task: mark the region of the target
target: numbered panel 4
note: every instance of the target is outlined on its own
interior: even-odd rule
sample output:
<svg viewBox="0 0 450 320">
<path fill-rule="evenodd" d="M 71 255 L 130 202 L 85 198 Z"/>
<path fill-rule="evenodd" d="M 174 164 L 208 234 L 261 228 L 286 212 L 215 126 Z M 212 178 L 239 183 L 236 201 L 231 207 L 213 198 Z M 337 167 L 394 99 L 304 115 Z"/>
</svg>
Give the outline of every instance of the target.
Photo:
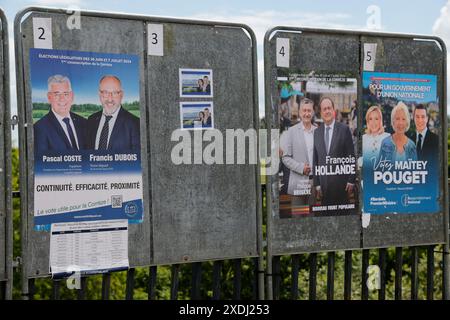
<svg viewBox="0 0 450 320">
<path fill-rule="evenodd" d="M 24 263 L 27 277 L 47 276 L 50 272 L 53 276 L 63 276 L 72 272 L 97 272 L 125 269 L 131 266 L 142 266 L 151 264 L 151 236 L 147 150 L 148 104 L 146 96 L 145 59 L 145 29 L 142 21 L 94 13 L 78 13 L 74 22 L 74 13 L 57 10 L 28 9 L 18 14 L 16 30 L 16 54 L 19 65 L 18 70 L 19 105 L 21 109 L 20 140 L 23 194 L 27 195 L 22 201 L 24 232 Z"/>
</svg>

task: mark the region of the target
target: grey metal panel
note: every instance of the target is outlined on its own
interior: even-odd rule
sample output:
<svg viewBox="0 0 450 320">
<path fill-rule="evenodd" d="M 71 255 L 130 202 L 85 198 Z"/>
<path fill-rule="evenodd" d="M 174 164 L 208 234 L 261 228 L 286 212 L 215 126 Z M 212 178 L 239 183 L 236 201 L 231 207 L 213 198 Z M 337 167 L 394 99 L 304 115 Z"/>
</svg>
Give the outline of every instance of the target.
<svg viewBox="0 0 450 320">
<path fill-rule="evenodd" d="M 145 67 L 144 45 L 144 22 L 117 18 L 95 17 L 81 14 L 81 30 L 69 30 L 66 26 L 66 22 L 69 15 L 57 13 L 34 12 L 21 23 L 25 88 L 26 126 L 25 131 L 27 155 L 28 173 L 26 177 L 28 186 L 27 231 L 28 239 L 23 240 L 28 244 L 27 256 L 28 260 L 27 276 L 32 277 L 47 276 L 49 268 L 49 232 L 37 232 L 33 230 L 33 194 L 34 186 L 33 163 L 33 145 L 32 112 L 30 80 L 29 49 L 33 47 L 32 17 L 52 17 L 53 49 L 128 54 L 138 55 L 140 59 L 140 68 L 141 138 L 142 169 L 143 173 L 144 190 L 148 190 L 147 147 L 147 107 L 145 91 L 145 76 L 143 71 Z M 129 254 L 130 266 L 141 266 L 150 264 L 150 239 L 149 194 L 144 191 L 144 222 L 140 224 L 129 224 Z"/>
<path fill-rule="evenodd" d="M 148 73 L 150 116 L 150 133 L 152 208 L 153 226 L 154 264 L 161 264 L 254 256 L 258 256 L 257 245 L 256 216 L 257 209 L 256 180 L 255 175 L 258 171 L 256 165 L 174 165 L 171 160 L 171 149 L 178 143 L 170 141 L 172 131 L 180 128 L 179 101 L 214 101 L 214 126 L 225 136 L 225 129 L 240 129 L 257 128 L 258 119 L 255 117 L 253 52 L 252 41 L 241 28 L 205 26 L 193 24 L 164 23 L 165 48 L 163 57 L 149 56 Z M 188 99 L 179 97 L 179 68 L 213 69 L 213 99 Z"/>
<path fill-rule="evenodd" d="M 280 29 L 269 41 L 266 34 L 265 51 L 266 101 L 266 117 L 272 128 L 278 128 L 276 106 L 279 95 L 277 91 L 275 80 L 277 79 L 276 54 L 276 38 L 290 38 L 290 70 L 314 70 L 332 73 L 351 72 L 359 79 L 359 39 L 358 35 L 340 34 L 323 34 L 305 31 L 301 33 L 295 32 L 285 32 Z M 278 255 L 305 252 L 326 251 L 342 249 L 354 249 L 360 247 L 361 220 L 359 215 L 343 216 L 311 217 L 279 219 L 279 208 L 278 180 L 276 176 L 271 176 L 271 183 L 270 188 L 272 201 L 271 214 L 268 214 L 269 226 L 268 238 L 271 255 Z"/>
<path fill-rule="evenodd" d="M 439 157 L 441 168 L 439 177 L 440 187 L 440 195 L 439 199 L 441 206 L 440 212 L 422 214 L 418 213 L 410 214 L 396 214 L 388 213 L 381 215 L 371 214 L 369 227 L 363 229 L 363 244 L 365 248 L 376 247 L 421 245 L 441 243 L 445 242 L 444 214 L 448 214 L 444 209 L 444 193 L 447 174 L 447 167 L 442 152 L 445 148 L 440 148 Z M 375 71 L 391 73 L 432 74 L 437 75 L 437 89 L 440 105 L 441 124 L 440 133 L 440 145 L 446 144 L 445 118 L 447 115 L 443 95 L 444 81 L 443 77 L 444 59 L 445 54 L 437 41 L 423 40 L 414 40 L 413 35 L 409 38 L 377 37 L 363 36 L 360 43 L 378 43 Z"/>
<path fill-rule="evenodd" d="M 4 115 L 5 111 L 7 108 L 6 91 L 9 90 L 8 85 L 5 81 L 5 74 L 10 71 L 7 69 L 4 53 L 4 46 L 5 40 L 8 35 L 6 30 L 4 30 L 5 25 L 3 23 L 5 18 L 4 17 L 3 11 L 0 10 L 1 39 L 0 42 L 0 114 Z M 6 274 L 6 258 L 8 249 L 7 248 L 7 236 L 8 236 L 6 227 L 7 221 L 7 215 L 8 213 L 5 209 L 5 197 L 1 196 L 0 199 L 0 281 L 3 281 L 7 279 Z M 0 194 L 5 196 L 5 157 L 4 134 L 2 134 L 0 138 L 0 168 L 2 169 L 0 172 Z M 5 124 L 3 120 L 0 123 L 0 132 L 5 132 Z"/>
</svg>

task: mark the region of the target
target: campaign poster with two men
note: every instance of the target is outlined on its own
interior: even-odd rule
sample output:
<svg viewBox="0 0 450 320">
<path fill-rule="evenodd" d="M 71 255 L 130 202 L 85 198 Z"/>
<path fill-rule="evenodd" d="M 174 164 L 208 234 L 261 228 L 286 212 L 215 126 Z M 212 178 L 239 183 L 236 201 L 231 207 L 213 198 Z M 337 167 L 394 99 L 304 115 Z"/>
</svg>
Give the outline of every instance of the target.
<svg viewBox="0 0 450 320">
<path fill-rule="evenodd" d="M 355 75 L 312 72 L 297 72 L 279 78 L 280 102 L 278 106 L 278 112 L 281 135 L 279 154 L 281 159 L 280 163 L 279 180 L 280 218 L 316 216 L 345 215 L 358 214 L 358 195 L 356 151 L 357 143 L 356 136 L 357 114 L 357 81 Z"/>
<path fill-rule="evenodd" d="M 72 222 L 117 219 L 127 219 L 133 223 L 140 223 L 143 219 L 140 120 L 139 56 L 133 55 L 38 49 L 30 49 L 30 70 L 32 91 L 34 150 L 34 223 L 37 230 L 49 230 L 50 224 L 60 222 Z"/>
</svg>

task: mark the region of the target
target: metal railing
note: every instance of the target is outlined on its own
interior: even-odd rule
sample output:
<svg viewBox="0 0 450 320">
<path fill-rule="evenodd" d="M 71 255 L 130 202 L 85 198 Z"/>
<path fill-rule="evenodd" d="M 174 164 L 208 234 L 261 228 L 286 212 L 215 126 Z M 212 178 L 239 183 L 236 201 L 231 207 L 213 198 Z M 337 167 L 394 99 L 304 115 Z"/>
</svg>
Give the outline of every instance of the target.
<svg viewBox="0 0 450 320">
<path fill-rule="evenodd" d="M 337 299 L 349 300 L 354 299 L 368 300 L 373 299 L 384 300 L 421 299 L 432 300 L 445 298 L 446 290 L 443 264 L 445 253 L 437 244 L 421 247 L 404 247 L 371 249 L 322 253 L 297 254 L 288 256 L 275 256 L 272 260 L 272 275 L 265 274 L 266 279 L 272 276 L 273 286 L 273 299 L 313 300 L 320 299 L 332 300 Z M 189 298 L 193 300 L 204 299 L 216 300 L 221 299 L 258 299 L 258 258 L 199 262 L 188 264 L 178 264 L 167 266 L 149 266 L 145 289 L 149 300 L 157 299 L 158 270 L 170 267 L 170 285 L 164 289 L 170 292 L 168 299 L 178 300 L 180 291 L 189 291 Z M 28 279 L 29 293 L 26 298 L 34 299 L 36 295 L 41 296 L 36 289 L 35 281 L 51 281 L 52 288 L 50 299 L 60 300 L 64 280 L 38 279 Z M 136 285 L 136 268 L 131 268 L 126 272 L 125 295 L 121 299 L 134 300 Z M 101 287 L 96 288 L 103 300 L 111 299 L 111 283 L 112 273 L 101 274 Z M 88 297 L 88 281 L 95 276 L 83 276 L 80 280 L 80 288 L 74 291 L 73 298 L 82 300 Z M 377 265 L 380 271 L 375 273 L 375 288 L 371 288 L 366 284 L 371 276 L 368 272 L 369 266 Z M 180 287 L 180 274 L 189 270 L 189 288 Z M 232 267 L 232 277 L 224 275 L 224 264 Z M 251 288 L 251 296 L 242 296 L 242 290 Z M 203 284 L 202 279 L 209 277 L 208 285 Z M 436 296 L 435 292 L 441 291 L 441 296 Z M 436 260 L 438 253 L 443 256 Z M 210 270 L 205 277 L 205 269 Z M 244 271 L 247 276 L 245 281 L 243 275 Z M 247 268 L 243 270 L 244 263 Z M 224 288 L 225 283 L 229 288 Z"/>
</svg>

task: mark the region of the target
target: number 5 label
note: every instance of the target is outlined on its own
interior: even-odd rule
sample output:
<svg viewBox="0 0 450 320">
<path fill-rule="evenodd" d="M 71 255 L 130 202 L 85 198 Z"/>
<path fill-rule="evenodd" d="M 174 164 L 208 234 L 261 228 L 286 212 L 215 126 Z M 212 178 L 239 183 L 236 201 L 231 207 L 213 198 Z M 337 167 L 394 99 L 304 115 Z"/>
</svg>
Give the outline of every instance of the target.
<svg viewBox="0 0 450 320">
<path fill-rule="evenodd" d="M 289 40 L 288 38 L 277 38 L 276 41 L 276 63 L 277 67 L 284 67 L 289 68 L 290 53 Z"/>
<path fill-rule="evenodd" d="M 364 54 L 363 71 L 374 71 L 376 56 L 377 44 L 375 43 L 364 43 Z"/>
<path fill-rule="evenodd" d="M 52 49 L 52 23 L 51 18 L 33 18 L 33 30 L 34 44 L 34 48 L 47 49 Z"/>
<path fill-rule="evenodd" d="M 148 24 L 148 55 L 159 56 L 163 56 L 164 54 L 163 50 L 164 46 L 163 25 L 159 24 Z"/>
</svg>

